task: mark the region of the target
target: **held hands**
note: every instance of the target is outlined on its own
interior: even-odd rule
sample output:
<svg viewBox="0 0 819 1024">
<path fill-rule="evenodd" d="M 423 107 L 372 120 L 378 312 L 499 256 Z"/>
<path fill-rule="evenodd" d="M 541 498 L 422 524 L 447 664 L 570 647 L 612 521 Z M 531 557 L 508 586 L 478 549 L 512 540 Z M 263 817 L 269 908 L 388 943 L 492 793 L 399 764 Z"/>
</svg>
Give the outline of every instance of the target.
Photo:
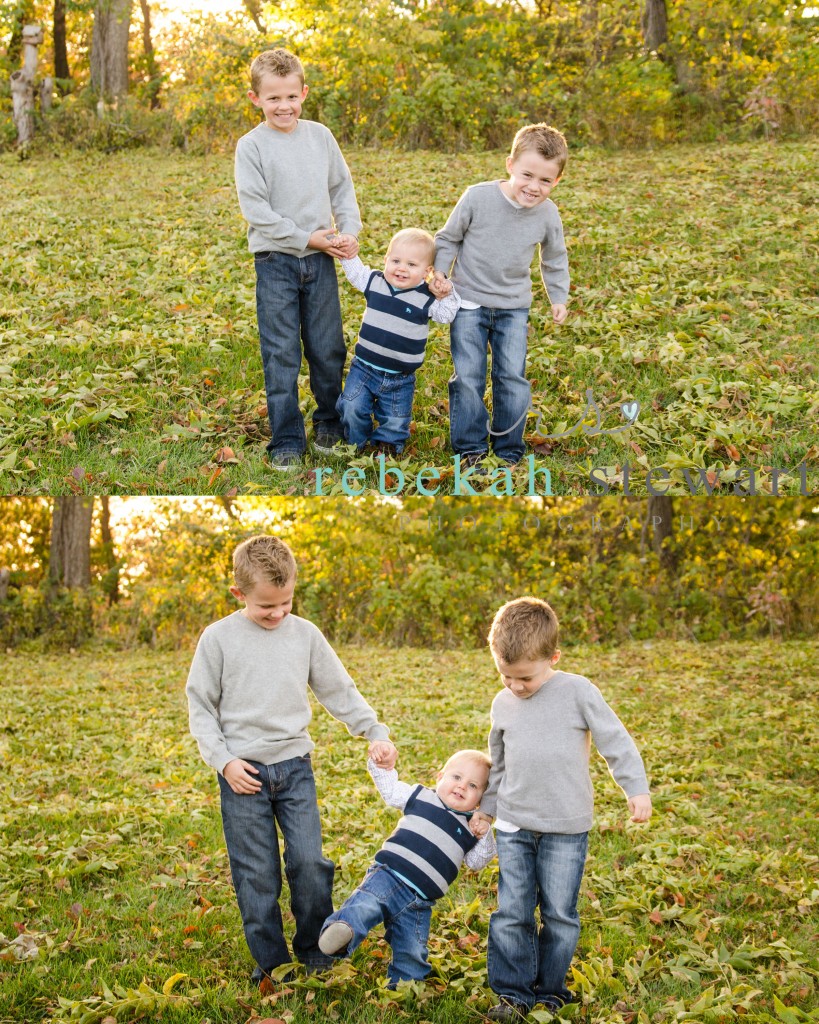
<svg viewBox="0 0 819 1024">
<path fill-rule="evenodd" d="M 450 281 L 442 271 L 435 271 L 429 283 L 430 290 L 436 299 L 441 299 L 449 295 L 452 290 L 452 285 Z"/>
<path fill-rule="evenodd" d="M 333 228 L 328 229 L 319 229 L 311 234 L 308 241 L 308 247 L 316 250 L 325 252 L 332 257 L 342 259 L 349 259 L 357 255 L 359 248 L 358 242 L 355 236 L 350 234 L 337 234 Z"/>
<path fill-rule="evenodd" d="M 475 836 L 482 837 L 488 832 L 492 822 L 492 817 L 479 810 L 475 810 L 472 815 L 469 822 L 470 829 Z"/>
<path fill-rule="evenodd" d="M 258 770 L 246 761 L 238 758 L 229 762 L 223 769 L 223 776 L 234 793 L 248 795 L 256 793 L 262 788 L 262 782 L 253 776 L 258 774 Z"/>
<path fill-rule="evenodd" d="M 398 751 L 394 744 L 388 740 L 378 740 L 372 742 L 368 749 L 368 757 L 372 759 L 378 768 L 386 770 L 390 770 L 394 768 L 398 758 Z"/>
<path fill-rule="evenodd" d="M 489 819 L 484 816 L 480 816 L 478 812 L 474 812 L 469 821 L 469 826 L 471 833 L 480 839 L 487 834 L 490 828 L 490 824 Z"/>
<path fill-rule="evenodd" d="M 628 799 L 628 807 L 631 814 L 631 822 L 644 822 L 648 821 L 652 813 L 652 803 L 649 794 L 643 794 L 632 797 Z"/>
<path fill-rule="evenodd" d="M 565 304 L 552 304 L 552 313 L 553 319 L 556 324 L 563 324 L 566 320 L 568 315 L 568 311 Z"/>
</svg>

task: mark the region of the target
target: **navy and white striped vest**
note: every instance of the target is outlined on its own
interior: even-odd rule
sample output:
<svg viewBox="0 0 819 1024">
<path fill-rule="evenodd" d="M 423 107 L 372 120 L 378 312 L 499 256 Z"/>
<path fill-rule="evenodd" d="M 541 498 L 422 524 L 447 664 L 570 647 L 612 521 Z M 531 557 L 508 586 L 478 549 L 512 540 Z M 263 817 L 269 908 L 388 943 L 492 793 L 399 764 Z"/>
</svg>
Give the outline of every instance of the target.
<svg viewBox="0 0 819 1024">
<path fill-rule="evenodd" d="M 394 291 L 380 271 L 373 271 L 364 290 L 367 303 L 354 354 L 367 363 L 383 369 L 407 373 L 414 372 L 423 362 L 429 327 L 429 311 L 435 299 L 425 282 L 413 289 Z"/>
<path fill-rule="evenodd" d="M 404 813 L 395 830 L 375 856 L 375 861 L 400 875 L 414 888 L 430 900 L 441 898 L 456 878 L 465 854 L 477 844 L 478 840 L 469 829 L 466 816 L 447 809 L 435 792 L 418 784 L 405 805 Z"/>
</svg>

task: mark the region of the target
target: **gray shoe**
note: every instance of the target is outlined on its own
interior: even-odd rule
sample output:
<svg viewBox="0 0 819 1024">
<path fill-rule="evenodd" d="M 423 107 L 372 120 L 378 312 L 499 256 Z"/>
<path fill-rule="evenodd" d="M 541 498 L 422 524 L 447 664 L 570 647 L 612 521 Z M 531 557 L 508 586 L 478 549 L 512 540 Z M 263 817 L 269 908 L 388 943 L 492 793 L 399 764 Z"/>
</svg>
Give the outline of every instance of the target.
<svg viewBox="0 0 819 1024">
<path fill-rule="evenodd" d="M 334 955 L 346 950 L 354 934 L 350 926 L 342 921 L 336 921 L 329 925 L 322 933 L 318 941 L 319 949 L 327 955 Z"/>
<path fill-rule="evenodd" d="M 291 471 L 299 469 L 302 464 L 302 456 L 297 452 L 285 452 L 275 452 L 270 455 L 270 468 L 275 471 Z"/>
</svg>

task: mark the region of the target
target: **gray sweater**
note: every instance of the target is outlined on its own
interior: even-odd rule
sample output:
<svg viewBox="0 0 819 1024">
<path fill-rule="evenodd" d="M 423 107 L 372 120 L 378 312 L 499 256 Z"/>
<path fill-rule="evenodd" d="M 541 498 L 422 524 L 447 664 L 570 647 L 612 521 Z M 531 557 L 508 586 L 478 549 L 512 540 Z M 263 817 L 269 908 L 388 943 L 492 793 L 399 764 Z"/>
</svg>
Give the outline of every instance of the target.
<svg viewBox="0 0 819 1024">
<path fill-rule="evenodd" d="M 539 832 L 574 834 L 590 830 L 593 818 L 593 792 L 589 769 L 590 748 L 592 739 L 613 776 L 629 798 L 650 792 L 643 763 L 634 741 L 595 685 L 581 676 L 557 670 L 530 698 L 520 699 L 506 689 L 497 694 L 492 705 L 489 744 L 492 766 L 488 788 L 481 801 L 481 810 L 519 828 Z"/>
<path fill-rule="evenodd" d="M 537 246 L 541 249 L 540 257 L 541 275 L 552 304 L 563 304 L 567 300 L 569 288 L 568 258 L 560 216 L 554 203 L 549 199 L 529 209 L 511 203 L 501 190 L 499 180 L 472 185 L 463 193 L 443 228 L 435 235 L 436 248 L 435 269 L 449 274 L 454 260 L 451 279 L 462 299 L 484 306 L 502 309 L 528 308 L 532 303 L 531 265 Z"/>
<path fill-rule="evenodd" d="M 358 235 L 362 226 L 350 173 L 332 133 L 320 123 L 300 119 L 291 133 L 272 130 L 264 121 L 238 140 L 235 155 L 235 180 L 241 210 L 248 223 L 248 244 L 251 252 L 275 251 L 302 257 L 317 252 L 306 247 L 310 235 L 318 229 L 335 227 L 338 232 Z"/>
<path fill-rule="evenodd" d="M 308 692 L 308 686 L 328 712 L 346 725 L 351 735 L 362 735 L 371 740 L 388 739 L 389 732 L 357 690 L 354 683 L 320 630 L 310 622 L 290 613 L 277 628 L 269 631 L 238 611 L 208 626 L 200 636 L 187 681 L 190 728 L 205 762 L 221 773 L 229 761 L 240 758 L 271 764 L 309 753 L 315 747 L 307 731 L 312 715 Z"/>
</svg>

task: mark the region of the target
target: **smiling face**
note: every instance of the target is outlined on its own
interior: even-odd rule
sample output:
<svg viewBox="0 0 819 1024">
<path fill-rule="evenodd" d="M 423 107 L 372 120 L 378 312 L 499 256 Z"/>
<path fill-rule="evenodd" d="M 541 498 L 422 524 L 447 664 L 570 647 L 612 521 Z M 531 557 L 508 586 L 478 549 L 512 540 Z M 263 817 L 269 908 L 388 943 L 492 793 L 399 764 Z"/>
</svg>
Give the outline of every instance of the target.
<svg viewBox="0 0 819 1024">
<path fill-rule="evenodd" d="M 534 150 L 526 148 L 515 157 L 508 157 L 505 164 L 510 178 L 501 184 L 502 189 L 508 198 L 526 208 L 535 207 L 547 199 L 558 182 L 561 175 L 560 163 L 554 159 L 547 159 Z"/>
<path fill-rule="evenodd" d="M 261 76 L 258 93 L 251 90 L 247 93 L 254 105 L 261 109 L 265 116 L 266 124 L 274 130 L 286 133 L 292 132 L 296 126 L 309 88 L 302 84 L 300 77 L 295 73 L 284 76 L 268 73 Z"/>
<path fill-rule="evenodd" d="M 230 588 L 231 594 L 246 605 L 242 613 L 256 624 L 267 630 L 277 629 L 292 610 L 293 599 L 296 582 L 294 578 L 282 587 L 266 582 L 258 582 L 245 593 L 234 586 Z"/>
<path fill-rule="evenodd" d="M 384 278 L 395 289 L 406 289 L 418 287 L 433 269 L 429 259 L 428 247 L 422 243 L 417 242 L 394 240 L 391 245 L 385 259 Z"/>
<path fill-rule="evenodd" d="M 450 809 L 461 812 L 473 811 L 479 804 L 488 783 L 489 767 L 467 756 L 452 758 L 438 774 L 438 782 L 436 786 L 436 793 L 441 801 Z"/>
</svg>

